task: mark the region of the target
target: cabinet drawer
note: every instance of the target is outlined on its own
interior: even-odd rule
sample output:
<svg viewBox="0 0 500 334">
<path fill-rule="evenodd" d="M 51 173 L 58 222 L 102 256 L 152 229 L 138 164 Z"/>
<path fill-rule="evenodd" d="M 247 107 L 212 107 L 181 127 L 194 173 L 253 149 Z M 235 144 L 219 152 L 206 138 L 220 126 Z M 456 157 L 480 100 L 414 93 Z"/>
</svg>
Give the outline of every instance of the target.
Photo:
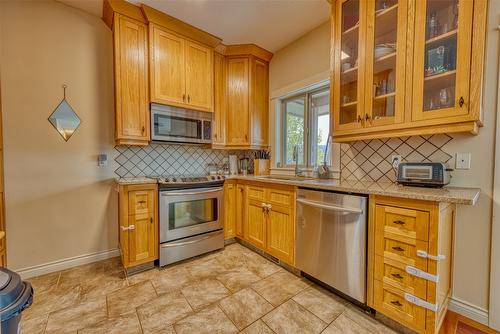
<svg viewBox="0 0 500 334">
<path fill-rule="evenodd" d="M 388 259 L 400 262 L 401 264 L 413 266 L 423 270 L 427 270 L 427 259 L 423 258 L 417 256 L 417 249 L 427 251 L 428 246 L 427 243 L 419 240 L 408 240 L 397 235 L 393 235 L 386 233 L 382 236 L 378 235 L 375 241 L 375 251 L 376 255 L 384 257 L 384 259 Z"/>
<path fill-rule="evenodd" d="M 409 293 L 425 300 L 427 295 L 427 284 L 425 280 L 408 274 L 405 269 L 407 265 L 381 256 L 375 256 L 375 275 L 374 279 L 381 281 L 386 284 Z"/>
<path fill-rule="evenodd" d="M 294 201 L 293 192 L 289 191 L 270 188 L 268 189 L 267 202 L 270 204 L 279 205 L 290 206 L 292 205 Z"/>
<path fill-rule="evenodd" d="M 375 280 L 374 285 L 374 299 L 375 309 L 387 316 L 401 323 L 406 326 L 417 330 L 424 331 L 426 326 L 426 310 L 405 300 L 403 291 L 393 287 L 378 280 Z"/>
<path fill-rule="evenodd" d="M 129 215 L 148 215 L 151 213 L 149 209 L 153 207 L 153 200 L 152 191 L 133 191 L 129 192 Z"/>
<path fill-rule="evenodd" d="M 385 205 L 376 205 L 377 230 L 398 235 L 412 239 L 416 239 L 424 241 L 428 241 L 428 231 L 430 216 L 429 212 L 391 206 Z"/>
</svg>

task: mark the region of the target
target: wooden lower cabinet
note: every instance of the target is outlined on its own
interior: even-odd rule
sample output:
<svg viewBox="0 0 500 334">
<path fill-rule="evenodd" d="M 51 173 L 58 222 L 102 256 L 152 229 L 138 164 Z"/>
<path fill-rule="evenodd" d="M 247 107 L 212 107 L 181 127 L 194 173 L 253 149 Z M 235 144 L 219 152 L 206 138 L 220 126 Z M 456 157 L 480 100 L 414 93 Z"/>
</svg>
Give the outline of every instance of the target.
<svg viewBox="0 0 500 334">
<path fill-rule="evenodd" d="M 223 214 L 224 218 L 224 239 L 228 239 L 233 238 L 236 234 L 236 199 L 237 187 L 235 181 L 227 181 L 224 185 L 224 199 L 225 197 Z"/>
<path fill-rule="evenodd" d="M 451 292 L 452 240 L 454 224 L 455 204 L 389 198 L 380 196 L 370 196 L 368 263 L 368 305 L 386 316 L 419 333 L 438 333 L 447 309 Z"/>
<path fill-rule="evenodd" d="M 239 181 L 236 185 L 235 205 L 233 199 L 226 196 L 225 203 L 226 209 L 230 205 L 234 205 L 235 209 L 235 236 L 249 243 L 288 264 L 294 265 L 295 259 L 295 194 L 294 187 L 278 186 L 247 181 Z M 225 210 L 225 215 L 233 215 L 230 208 Z M 235 181 L 226 181 L 226 189 L 233 186 L 228 186 Z"/>
<path fill-rule="evenodd" d="M 119 238 L 121 254 L 124 267 L 127 268 L 154 261 L 158 258 L 159 233 L 157 212 L 158 210 L 158 192 L 156 184 L 142 184 L 138 185 L 120 185 L 119 194 Z"/>
</svg>

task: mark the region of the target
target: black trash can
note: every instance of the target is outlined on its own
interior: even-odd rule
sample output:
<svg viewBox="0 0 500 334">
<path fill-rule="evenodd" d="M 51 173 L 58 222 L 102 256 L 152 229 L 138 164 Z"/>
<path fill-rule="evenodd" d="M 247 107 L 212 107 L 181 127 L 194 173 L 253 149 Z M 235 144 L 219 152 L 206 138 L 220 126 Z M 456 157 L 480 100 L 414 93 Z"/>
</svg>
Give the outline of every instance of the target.
<svg viewBox="0 0 500 334">
<path fill-rule="evenodd" d="M 29 282 L 23 282 L 18 274 L 0 266 L 0 334 L 16 334 L 20 333 L 21 312 L 32 304 L 33 298 L 33 290 Z"/>
</svg>

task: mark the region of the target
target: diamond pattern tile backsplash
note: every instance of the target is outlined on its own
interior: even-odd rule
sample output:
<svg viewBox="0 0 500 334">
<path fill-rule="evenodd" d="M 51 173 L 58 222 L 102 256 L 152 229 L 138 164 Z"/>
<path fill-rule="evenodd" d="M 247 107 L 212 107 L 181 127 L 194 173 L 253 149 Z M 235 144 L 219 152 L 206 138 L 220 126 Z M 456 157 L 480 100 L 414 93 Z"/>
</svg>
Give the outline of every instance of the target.
<svg viewBox="0 0 500 334">
<path fill-rule="evenodd" d="M 358 141 L 345 144 L 341 144 L 341 178 L 347 180 L 390 182 L 395 182 L 396 178 L 395 172 L 392 167 L 391 160 L 393 155 L 401 155 L 403 162 L 438 162 L 449 163 L 453 156 L 445 151 L 445 146 L 454 138 L 445 134 L 435 134 L 437 135 L 407 137 L 384 139 L 377 139 L 365 141 Z"/>
<path fill-rule="evenodd" d="M 253 151 L 235 151 L 215 150 L 203 148 L 198 146 L 158 144 L 152 144 L 144 147 L 130 146 L 115 146 L 118 155 L 115 159 L 119 167 L 114 172 L 120 177 L 154 176 L 169 175 L 204 175 L 208 174 L 208 164 L 213 163 L 221 165 L 225 159 L 231 154 L 235 154 L 240 158 L 246 157 L 250 159 L 249 167 L 253 170 Z"/>
</svg>

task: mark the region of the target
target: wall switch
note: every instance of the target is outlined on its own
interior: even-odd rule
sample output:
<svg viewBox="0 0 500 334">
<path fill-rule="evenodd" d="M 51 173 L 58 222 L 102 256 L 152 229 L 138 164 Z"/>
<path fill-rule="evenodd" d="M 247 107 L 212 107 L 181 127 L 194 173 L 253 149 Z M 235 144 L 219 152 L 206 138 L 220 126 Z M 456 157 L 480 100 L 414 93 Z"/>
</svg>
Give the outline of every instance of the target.
<svg viewBox="0 0 500 334">
<path fill-rule="evenodd" d="M 98 157 L 98 166 L 103 167 L 101 166 L 106 166 L 108 165 L 108 161 L 107 154 L 99 154 Z"/>
<path fill-rule="evenodd" d="M 471 153 L 456 153 L 455 165 L 455 169 L 463 170 L 467 170 L 471 168 Z"/>
</svg>

